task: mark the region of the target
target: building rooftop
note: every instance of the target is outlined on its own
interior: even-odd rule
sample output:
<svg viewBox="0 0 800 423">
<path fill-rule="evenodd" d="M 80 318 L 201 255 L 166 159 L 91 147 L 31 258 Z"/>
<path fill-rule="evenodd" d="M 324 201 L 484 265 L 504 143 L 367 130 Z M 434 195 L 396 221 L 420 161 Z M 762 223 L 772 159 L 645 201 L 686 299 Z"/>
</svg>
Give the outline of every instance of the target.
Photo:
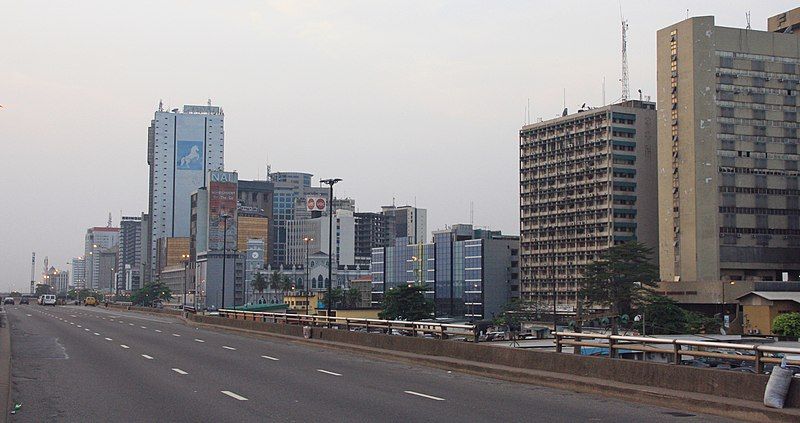
<svg viewBox="0 0 800 423">
<path fill-rule="evenodd" d="M 793 301 L 800 304 L 800 292 L 782 291 L 752 291 L 738 297 L 737 296 L 737 300 L 744 298 L 751 295 L 755 295 L 770 301 Z"/>
</svg>

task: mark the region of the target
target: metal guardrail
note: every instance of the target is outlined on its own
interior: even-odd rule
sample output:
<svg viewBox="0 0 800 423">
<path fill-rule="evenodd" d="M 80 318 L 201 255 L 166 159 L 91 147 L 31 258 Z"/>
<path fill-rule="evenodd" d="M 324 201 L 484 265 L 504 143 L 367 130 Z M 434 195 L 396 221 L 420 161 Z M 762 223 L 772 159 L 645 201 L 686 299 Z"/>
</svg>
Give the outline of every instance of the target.
<svg viewBox="0 0 800 423">
<path fill-rule="evenodd" d="M 681 364 L 683 356 L 717 358 L 735 361 L 752 362 L 756 373 L 764 373 L 764 364 L 779 364 L 783 359 L 776 354 L 793 354 L 800 355 L 800 348 L 779 347 L 764 345 L 701 341 L 633 336 L 625 336 L 591 333 L 555 332 L 556 352 L 562 352 L 564 345 L 576 347 L 587 346 L 609 349 L 609 358 L 618 358 L 618 350 L 631 350 L 635 351 L 667 353 L 672 355 L 672 364 Z M 671 345 L 669 349 L 655 347 L 647 345 Z M 800 360 L 787 360 L 789 364 L 800 365 Z M 574 354 L 580 354 L 580 348 L 574 348 Z"/>
<path fill-rule="evenodd" d="M 311 315 L 246 311 L 223 309 L 217 310 L 220 317 L 238 320 L 247 320 L 271 323 L 300 325 L 305 326 L 334 328 L 344 330 L 363 330 L 367 332 L 378 332 L 390 334 L 398 333 L 411 336 L 430 335 L 440 339 L 447 339 L 462 336 L 477 343 L 477 329 L 475 325 L 449 324 L 430 322 L 417 322 L 384 320 L 364 318 L 331 317 Z"/>
</svg>

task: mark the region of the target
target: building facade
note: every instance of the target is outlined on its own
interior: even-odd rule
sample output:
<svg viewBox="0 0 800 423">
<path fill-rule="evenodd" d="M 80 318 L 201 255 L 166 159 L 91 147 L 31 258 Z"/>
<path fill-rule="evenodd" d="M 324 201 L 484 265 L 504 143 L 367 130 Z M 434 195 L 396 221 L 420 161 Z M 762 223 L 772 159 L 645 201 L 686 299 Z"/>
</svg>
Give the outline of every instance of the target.
<svg viewBox="0 0 800 423">
<path fill-rule="evenodd" d="M 655 249 L 657 245 L 656 142 L 656 117 L 655 104 L 647 101 L 630 100 L 616 104 L 585 110 L 551 120 L 524 126 L 520 132 L 521 298 L 539 307 L 550 306 L 555 302 L 564 310 L 575 310 L 583 268 L 599 258 L 609 247 L 631 240 L 637 240 Z"/>
<path fill-rule="evenodd" d="M 261 239 L 264 235 L 265 248 L 263 257 L 266 265 L 270 261 L 272 245 L 270 241 L 270 227 L 272 226 L 274 207 L 274 183 L 270 181 L 248 180 L 238 180 L 238 194 L 240 227 L 239 232 L 240 237 L 239 242 L 240 245 L 247 245 L 247 238 L 241 238 L 244 236 L 249 237 L 248 233 L 250 229 L 258 232 L 258 236 L 253 237 Z M 242 221 L 242 216 L 262 218 L 264 220 L 252 221 L 255 226 Z M 266 223 L 266 227 L 262 230 L 263 223 Z"/>
<path fill-rule="evenodd" d="M 270 263 L 275 267 L 288 263 L 288 221 L 322 216 L 321 211 L 309 211 L 307 205 L 307 199 L 319 198 L 323 199 L 326 205 L 328 203 L 329 191 L 327 187 L 311 187 L 312 174 L 299 172 L 276 172 L 268 174 L 270 181 L 274 183 L 273 215 L 271 241 L 272 247 Z"/>
<path fill-rule="evenodd" d="M 382 207 L 381 213 L 389 218 L 394 227 L 394 237 L 407 237 L 410 244 L 422 244 L 426 243 L 427 225 L 427 210 L 411 206 L 398 206 L 393 205 Z"/>
<path fill-rule="evenodd" d="M 287 264 L 297 264 L 304 265 L 306 256 L 306 243 L 304 238 L 308 237 L 312 238 L 308 246 L 310 252 L 321 252 L 328 255 L 329 247 L 330 224 L 328 215 L 322 217 L 292 220 L 287 223 Z M 354 245 L 355 237 L 355 220 L 352 212 L 345 210 L 336 210 L 333 220 L 333 227 L 335 234 L 333 245 L 333 251 L 334 263 L 338 265 L 355 265 Z"/>
<path fill-rule="evenodd" d="M 106 256 L 110 254 L 117 254 L 119 239 L 119 228 L 109 227 L 94 227 L 88 229 L 85 238 L 85 252 L 84 256 L 85 264 L 85 288 L 97 290 L 103 287 L 107 289 L 112 285 L 111 280 L 113 274 L 116 270 L 116 259 L 110 264 L 108 257 L 104 257 L 101 261 L 101 255 Z M 109 266 L 113 266 L 113 270 L 109 270 Z"/>
<path fill-rule="evenodd" d="M 799 35 L 716 26 L 713 16 L 689 18 L 657 32 L 658 139 L 659 250 L 662 289 L 682 303 L 720 303 L 723 282 L 751 283 L 758 281 L 798 280 L 800 275 L 800 188 L 798 184 L 798 93 L 800 78 Z"/>
<path fill-rule="evenodd" d="M 190 196 L 197 189 L 207 185 L 207 176 L 209 171 L 224 169 L 224 116 L 221 108 L 216 106 L 196 106 L 186 105 L 180 113 L 177 108 L 170 111 L 157 110 L 148 130 L 148 150 L 149 178 L 148 233 L 151 270 L 155 271 L 157 239 L 169 237 L 188 237 L 190 228 Z"/>
<path fill-rule="evenodd" d="M 71 270 L 70 274 L 71 278 L 71 286 L 77 289 L 86 289 L 86 260 L 82 257 L 75 257 L 70 260 Z"/>
<path fill-rule="evenodd" d="M 142 218 L 138 216 L 131 217 L 123 216 L 120 223 L 120 234 L 117 264 L 117 283 L 118 289 L 123 289 L 129 291 L 141 288 L 141 273 L 142 239 Z"/>
<path fill-rule="evenodd" d="M 386 214 L 371 212 L 359 212 L 354 213 L 355 235 L 355 243 L 354 252 L 356 264 L 370 264 L 372 249 L 375 248 L 393 246 L 395 237 L 394 228 L 394 216 Z"/>
<path fill-rule="evenodd" d="M 381 307 L 386 292 L 401 285 L 417 285 L 426 287 L 426 296 L 434 303 L 435 317 L 461 317 L 473 320 L 491 318 L 498 315 L 506 304 L 519 296 L 520 278 L 519 264 L 520 240 L 518 236 L 503 235 L 498 231 L 476 230 L 470 225 L 455 225 L 451 228 L 433 232 L 433 244 L 404 245 L 405 237 L 398 239 L 394 246 L 373 249 L 371 267 L 372 289 L 372 307 Z"/>
</svg>

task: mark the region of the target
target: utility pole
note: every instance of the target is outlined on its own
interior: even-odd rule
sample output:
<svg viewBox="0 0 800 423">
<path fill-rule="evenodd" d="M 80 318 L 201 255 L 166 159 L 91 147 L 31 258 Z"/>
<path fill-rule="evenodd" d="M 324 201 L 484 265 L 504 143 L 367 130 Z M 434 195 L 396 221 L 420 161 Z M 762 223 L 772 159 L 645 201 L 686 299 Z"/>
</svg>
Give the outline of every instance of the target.
<svg viewBox="0 0 800 423">
<path fill-rule="evenodd" d="M 223 241 L 223 265 L 222 272 L 223 270 L 222 281 L 222 295 L 221 308 L 225 308 L 225 286 L 226 276 L 227 242 L 227 230 L 228 228 L 227 221 L 230 217 L 228 214 L 224 213 L 219 216 L 223 219 L 224 224 Z M 234 306 L 235 309 L 235 303 Z"/>
<path fill-rule="evenodd" d="M 332 207 L 334 195 L 333 190 L 334 185 L 343 180 L 339 178 L 331 178 L 323 180 L 319 182 L 329 185 L 330 189 L 328 205 L 329 219 L 329 233 L 328 272 L 327 289 L 326 312 L 326 317 L 331 317 L 332 309 L 332 268 L 333 264 L 332 260 L 333 236 L 334 238 L 333 225 L 333 211 Z"/>
</svg>

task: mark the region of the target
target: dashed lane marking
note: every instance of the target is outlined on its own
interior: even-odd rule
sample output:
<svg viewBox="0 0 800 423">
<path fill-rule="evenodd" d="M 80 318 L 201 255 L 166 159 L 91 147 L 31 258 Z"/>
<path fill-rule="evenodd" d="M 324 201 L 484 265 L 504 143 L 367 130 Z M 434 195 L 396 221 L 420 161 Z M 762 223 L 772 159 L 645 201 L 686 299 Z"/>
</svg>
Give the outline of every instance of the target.
<svg viewBox="0 0 800 423">
<path fill-rule="evenodd" d="M 141 354 L 141 356 L 145 358 L 145 359 L 152 360 L 153 360 L 153 357 L 145 354 Z"/>
<path fill-rule="evenodd" d="M 223 345 L 222 348 L 229 350 L 234 350 L 235 352 L 236 348 L 228 346 Z"/>
<path fill-rule="evenodd" d="M 242 396 L 230 391 L 221 391 L 221 393 L 231 397 L 240 401 L 247 401 L 248 399 Z"/>
<path fill-rule="evenodd" d="M 178 368 L 173 368 L 172 370 L 179 374 L 184 375 L 188 374 L 188 373 Z"/>
<path fill-rule="evenodd" d="M 120 344 L 120 348 L 121 347 L 125 349 L 129 349 L 130 347 L 126 345 L 122 344 Z"/>
<path fill-rule="evenodd" d="M 321 369 L 317 369 L 317 371 L 322 373 L 331 375 L 336 376 L 342 376 L 342 374 L 337 373 Z"/>
<path fill-rule="evenodd" d="M 278 361 L 279 359 L 277 358 L 265 355 L 262 355 L 261 357 L 266 359 L 274 361 Z"/>
<path fill-rule="evenodd" d="M 429 399 L 439 401 L 445 401 L 445 399 L 443 398 L 433 396 L 416 392 L 406 390 L 408 391 L 404 391 L 405 393 Z"/>
</svg>

